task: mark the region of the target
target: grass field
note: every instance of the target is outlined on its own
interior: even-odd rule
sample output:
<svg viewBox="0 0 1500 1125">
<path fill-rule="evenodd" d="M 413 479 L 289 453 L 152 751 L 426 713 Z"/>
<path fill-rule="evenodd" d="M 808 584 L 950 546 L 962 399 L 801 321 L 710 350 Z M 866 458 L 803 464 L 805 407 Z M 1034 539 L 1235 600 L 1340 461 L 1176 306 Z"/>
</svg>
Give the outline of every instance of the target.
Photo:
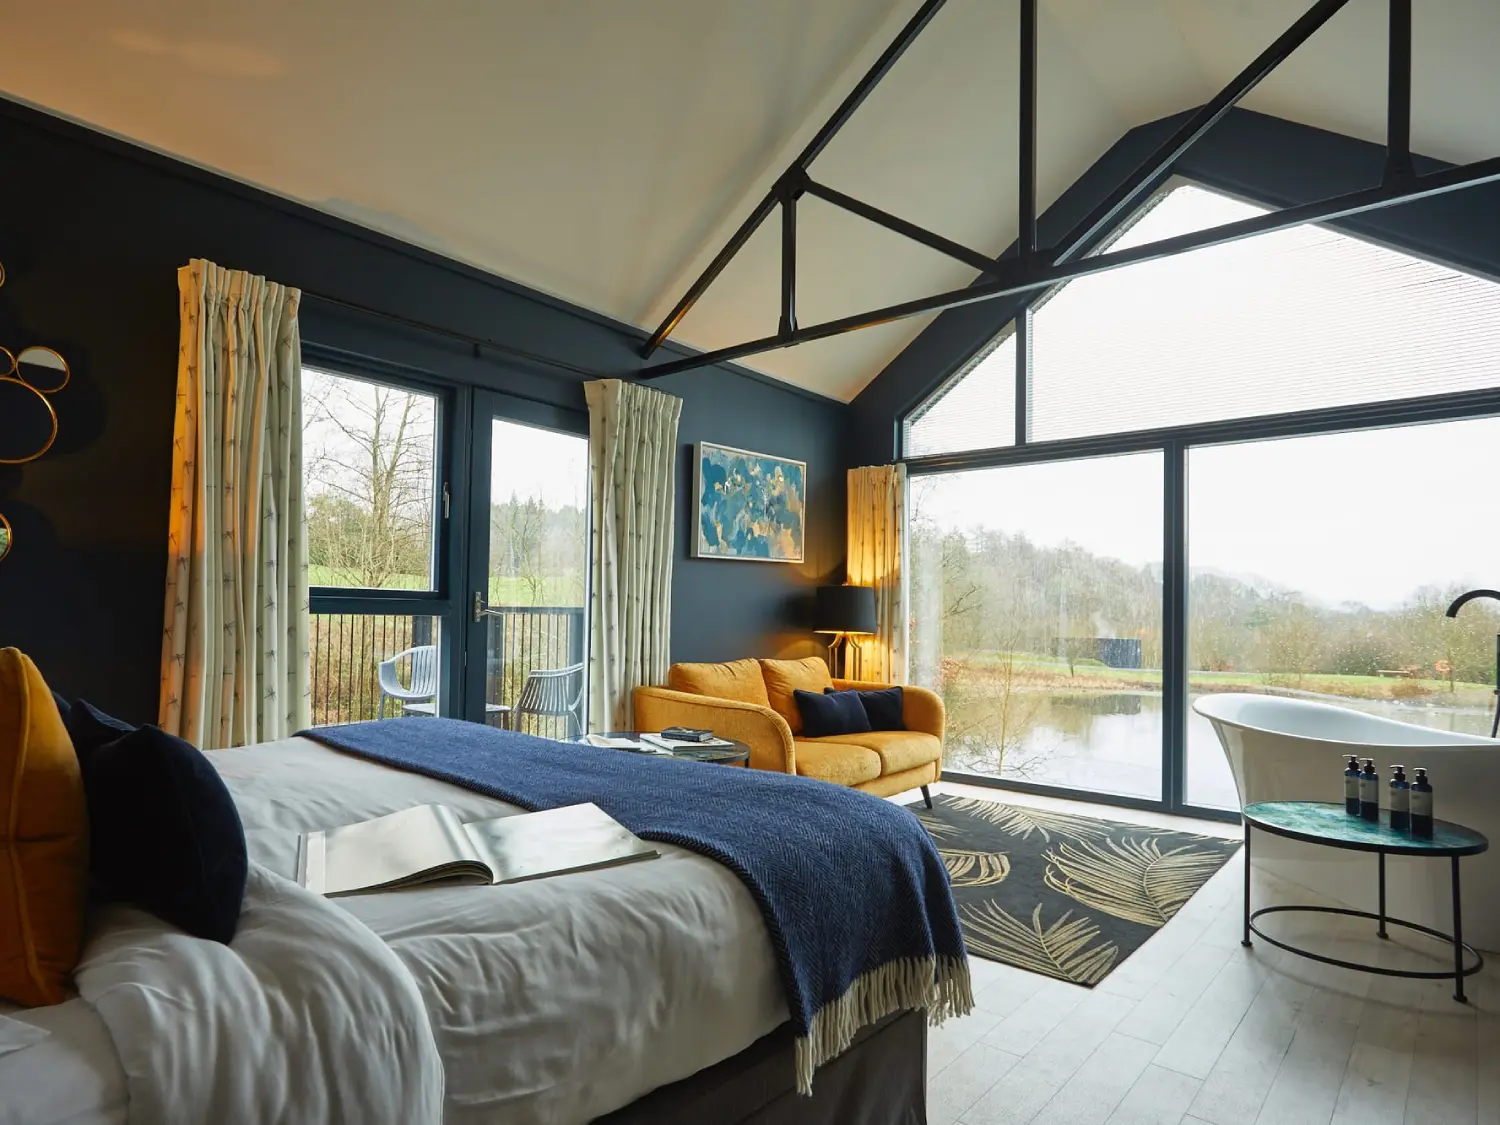
<svg viewBox="0 0 1500 1125">
<path fill-rule="evenodd" d="M 1451 692 L 1447 680 L 1308 673 L 1301 676 L 1247 672 L 1228 673 L 1189 671 L 1189 688 L 1198 691 L 1260 691 L 1291 690 L 1350 698 L 1381 700 L 1440 698 L 1446 705 L 1488 707 L 1493 699 L 1493 685 L 1456 681 Z M 1029 689 L 1061 689 L 1104 692 L 1161 690 L 1161 670 L 1112 668 L 1094 663 L 1077 663 L 1070 677 L 1067 662 L 1031 654 L 982 653 L 957 657 L 979 672 L 993 675 L 1013 660 L 1016 686 Z"/>
<path fill-rule="evenodd" d="M 577 576 L 548 576 L 542 580 L 535 598 L 530 583 L 518 578 L 490 578 L 487 601 L 492 605 L 531 605 L 569 607 L 582 605 L 581 584 Z M 309 570 L 309 584 L 314 587 L 353 588 L 348 575 L 343 575 L 335 568 L 311 566 Z M 391 577 L 381 588 L 399 590 L 426 590 L 432 588 L 424 575 L 403 574 Z"/>
</svg>

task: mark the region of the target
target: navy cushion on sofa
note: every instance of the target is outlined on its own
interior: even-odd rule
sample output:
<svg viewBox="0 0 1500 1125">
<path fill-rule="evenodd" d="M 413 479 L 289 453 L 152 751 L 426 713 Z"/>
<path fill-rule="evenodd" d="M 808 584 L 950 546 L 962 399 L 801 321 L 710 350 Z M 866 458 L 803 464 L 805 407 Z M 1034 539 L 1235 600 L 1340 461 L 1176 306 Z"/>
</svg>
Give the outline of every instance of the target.
<svg viewBox="0 0 1500 1125">
<path fill-rule="evenodd" d="M 856 691 L 836 691 L 820 694 L 796 689 L 793 694 L 803 722 L 803 735 L 807 737 L 824 737 L 870 731 L 872 726 Z"/>
<path fill-rule="evenodd" d="M 903 690 L 899 685 L 888 688 L 880 689 L 856 690 L 867 716 L 872 731 L 888 731 L 905 730 Z M 826 688 L 824 693 L 833 693 L 838 689 Z"/>
<path fill-rule="evenodd" d="M 132 902 L 194 936 L 227 943 L 235 934 L 247 880 L 248 860 L 243 826 L 227 786 L 206 757 L 194 746 L 151 725 L 85 748 L 79 755 L 88 807 L 90 827 L 90 873 L 96 893 L 107 900 Z M 80 715 L 80 704 L 75 701 L 73 715 Z"/>
</svg>

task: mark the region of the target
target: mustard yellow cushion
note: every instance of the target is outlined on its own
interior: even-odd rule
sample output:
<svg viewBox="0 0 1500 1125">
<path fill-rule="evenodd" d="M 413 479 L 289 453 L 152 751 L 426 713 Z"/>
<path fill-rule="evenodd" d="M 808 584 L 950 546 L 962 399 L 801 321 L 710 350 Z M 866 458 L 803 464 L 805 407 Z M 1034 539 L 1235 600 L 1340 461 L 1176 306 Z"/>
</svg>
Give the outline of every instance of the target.
<svg viewBox="0 0 1500 1125">
<path fill-rule="evenodd" d="M 87 810 L 78 760 L 49 689 L 31 660 L 14 648 L 0 650 L 0 997 L 28 1006 L 57 1004 L 70 996 L 68 981 L 80 953 L 88 862 Z"/>
<path fill-rule="evenodd" d="M 942 742 L 933 735 L 917 731 L 872 731 L 836 736 L 842 741 L 874 750 L 881 759 L 883 775 L 894 774 L 936 761 L 941 757 Z"/>
<path fill-rule="evenodd" d="M 803 730 L 801 716 L 793 695 L 795 689 L 821 694 L 825 688 L 833 686 L 827 663 L 820 657 L 809 657 L 798 660 L 760 660 L 760 665 L 770 706 L 787 720 L 794 734 Z"/>
<path fill-rule="evenodd" d="M 681 663 L 672 665 L 668 674 L 668 688 L 716 698 L 769 706 L 766 688 L 759 663 L 752 658 L 725 663 Z"/>
<path fill-rule="evenodd" d="M 797 774 L 847 786 L 853 786 L 876 779 L 881 774 L 881 760 L 874 751 L 859 746 L 831 741 L 799 739 L 795 741 L 795 761 Z"/>
</svg>

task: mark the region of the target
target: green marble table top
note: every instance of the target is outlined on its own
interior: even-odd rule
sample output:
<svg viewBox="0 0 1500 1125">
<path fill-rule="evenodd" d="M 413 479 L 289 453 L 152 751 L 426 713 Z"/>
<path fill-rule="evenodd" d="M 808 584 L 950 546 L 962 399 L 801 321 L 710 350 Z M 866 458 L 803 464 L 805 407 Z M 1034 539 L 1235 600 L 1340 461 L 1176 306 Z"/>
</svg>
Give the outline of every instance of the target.
<svg viewBox="0 0 1500 1125">
<path fill-rule="evenodd" d="M 1382 808 L 1379 823 L 1348 814 L 1342 804 L 1314 802 L 1285 801 L 1254 803 L 1245 807 L 1242 814 L 1247 822 L 1272 833 L 1338 848 L 1412 855 L 1447 856 L 1476 854 L 1488 849 L 1488 840 L 1481 833 L 1454 823 L 1436 820 L 1431 838 L 1415 837 L 1408 832 L 1393 830 L 1389 823 L 1389 811 Z"/>
</svg>

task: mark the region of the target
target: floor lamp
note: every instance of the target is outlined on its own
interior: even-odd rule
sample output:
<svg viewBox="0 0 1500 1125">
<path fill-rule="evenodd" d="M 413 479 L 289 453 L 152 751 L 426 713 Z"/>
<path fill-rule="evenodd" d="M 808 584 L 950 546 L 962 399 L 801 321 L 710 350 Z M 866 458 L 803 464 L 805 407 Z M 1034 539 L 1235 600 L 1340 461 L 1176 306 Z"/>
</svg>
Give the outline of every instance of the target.
<svg viewBox="0 0 1500 1125">
<path fill-rule="evenodd" d="M 819 587 L 816 592 L 815 632 L 833 635 L 827 647 L 827 656 L 832 676 L 844 679 L 859 679 L 862 671 L 860 650 L 852 638 L 859 635 L 873 635 L 876 631 L 876 614 L 875 591 L 869 587 L 844 585 Z M 853 650 L 852 672 L 850 654 Z"/>
</svg>

